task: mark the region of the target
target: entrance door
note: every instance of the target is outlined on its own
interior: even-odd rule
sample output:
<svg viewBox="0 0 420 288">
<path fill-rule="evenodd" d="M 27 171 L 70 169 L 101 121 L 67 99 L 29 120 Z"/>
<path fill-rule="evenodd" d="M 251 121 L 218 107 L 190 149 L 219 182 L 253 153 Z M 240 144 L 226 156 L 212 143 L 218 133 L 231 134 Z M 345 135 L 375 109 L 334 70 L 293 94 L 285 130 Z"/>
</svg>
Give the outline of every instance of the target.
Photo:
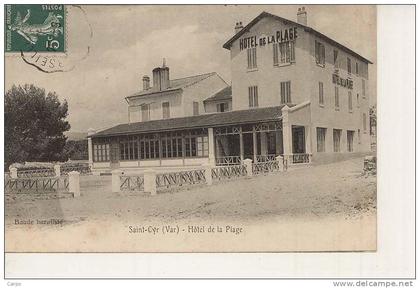
<svg viewBox="0 0 420 288">
<path fill-rule="evenodd" d="M 293 126 L 292 129 L 292 139 L 293 143 L 292 152 L 294 154 L 301 154 L 305 153 L 305 127 L 303 126 Z"/>
<path fill-rule="evenodd" d="M 119 143 L 111 143 L 110 159 L 111 161 L 111 168 L 118 168 L 120 166 L 119 163 Z"/>
<path fill-rule="evenodd" d="M 253 134 L 251 133 L 243 133 L 243 139 L 244 155 L 244 159 L 253 159 L 253 153 L 254 155 L 253 148 Z"/>
</svg>

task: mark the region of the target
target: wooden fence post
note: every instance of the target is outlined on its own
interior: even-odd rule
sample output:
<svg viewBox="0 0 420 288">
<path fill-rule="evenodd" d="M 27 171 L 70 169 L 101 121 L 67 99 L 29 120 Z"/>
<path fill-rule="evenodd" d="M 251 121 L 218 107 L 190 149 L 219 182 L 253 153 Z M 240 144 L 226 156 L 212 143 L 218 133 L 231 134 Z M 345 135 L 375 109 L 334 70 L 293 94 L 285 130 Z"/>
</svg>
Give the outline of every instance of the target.
<svg viewBox="0 0 420 288">
<path fill-rule="evenodd" d="M 73 171 L 68 173 L 69 177 L 69 192 L 72 193 L 73 193 L 73 197 L 80 197 L 80 173 L 76 171 Z"/>
<path fill-rule="evenodd" d="M 17 169 L 18 168 L 13 167 L 9 169 L 10 171 L 10 176 L 13 180 L 14 179 L 18 178 Z"/>
<path fill-rule="evenodd" d="M 120 177 L 122 175 L 122 171 L 120 170 L 112 170 L 112 192 L 117 193 L 121 192 L 120 187 L 121 184 Z"/>
<path fill-rule="evenodd" d="M 246 167 L 247 175 L 248 177 L 252 177 L 253 176 L 252 167 L 252 160 L 250 159 L 246 159 L 243 161 Z"/>
<path fill-rule="evenodd" d="M 205 177 L 207 185 L 212 185 L 212 166 L 209 164 L 204 164 L 202 165 L 205 170 Z"/>
<path fill-rule="evenodd" d="M 156 171 L 151 169 L 149 169 L 144 171 L 144 191 L 146 192 L 150 192 L 152 196 L 157 195 L 156 180 Z"/>
</svg>

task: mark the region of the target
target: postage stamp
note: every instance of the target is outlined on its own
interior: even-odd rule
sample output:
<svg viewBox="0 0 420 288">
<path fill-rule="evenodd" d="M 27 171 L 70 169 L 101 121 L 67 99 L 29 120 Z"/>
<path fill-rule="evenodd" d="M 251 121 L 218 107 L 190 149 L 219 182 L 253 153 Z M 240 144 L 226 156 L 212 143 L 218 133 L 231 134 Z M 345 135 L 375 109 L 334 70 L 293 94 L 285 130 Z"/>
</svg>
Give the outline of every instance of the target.
<svg viewBox="0 0 420 288">
<path fill-rule="evenodd" d="M 66 31 L 65 27 L 66 23 L 66 5 L 58 4 L 7 4 L 5 13 L 5 52 L 27 52 L 31 51 L 44 52 L 66 52 Z"/>
</svg>

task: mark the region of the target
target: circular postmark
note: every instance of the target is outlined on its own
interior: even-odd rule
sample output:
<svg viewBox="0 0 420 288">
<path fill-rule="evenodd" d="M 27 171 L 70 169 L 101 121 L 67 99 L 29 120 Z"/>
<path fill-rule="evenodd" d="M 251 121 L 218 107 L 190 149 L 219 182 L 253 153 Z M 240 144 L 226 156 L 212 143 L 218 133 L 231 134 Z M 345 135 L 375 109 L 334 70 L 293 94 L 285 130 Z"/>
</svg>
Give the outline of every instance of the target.
<svg viewBox="0 0 420 288">
<path fill-rule="evenodd" d="M 11 19 L 6 21 L 7 28 L 6 45 L 6 56 L 18 56 L 27 64 L 42 72 L 46 73 L 67 72 L 73 70 L 78 64 L 89 56 L 91 43 L 93 38 L 93 31 L 86 12 L 82 6 L 78 5 L 8 5 L 12 7 L 6 7 L 6 16 Z"/>
</svg>

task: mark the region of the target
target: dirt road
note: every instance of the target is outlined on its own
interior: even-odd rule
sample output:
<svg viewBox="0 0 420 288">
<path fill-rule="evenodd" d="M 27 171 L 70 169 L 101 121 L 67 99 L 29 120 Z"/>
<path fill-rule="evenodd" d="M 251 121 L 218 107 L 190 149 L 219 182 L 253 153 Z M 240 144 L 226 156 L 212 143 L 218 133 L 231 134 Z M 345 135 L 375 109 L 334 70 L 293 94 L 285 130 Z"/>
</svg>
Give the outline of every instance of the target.
<svg viewBox="0 0 420 288">
<path fill-rule="evenodd" d="M 364 160 L 359 158 L 336 163 L 302 168 L 245 179 L 227 181 L 210 186 L 192 186 L 164 192 L 154 197 L 132 193 L 114 194 L 110 192 L 110 176 L 87 176 L 82 179 L 82 198 L 10 201 L 6 202 L 6 251 L 215 251 L 261 251 L 376 250 L 376 177 L 361 175 Z M 150 227 L 160 228 L 158 233 L 140 232 L 132 233 L 129 227 L 144 228 Z M 166 226 L 178 228 L 178 233 L 162 234 Z M 39 224 L 16 224 L 16 220 L 38 220 Z M 212 234 L 210 226 L 220 226 L 224 232 Z M 50 219 L 65 220 L 59 224 L 44 224 Z M 204 228 L 205 232 L 193 232 L 192 227 Z M 226 231 L 228 226 L 232 226 L 231 231 Z M 235 234 L 241 227 L 243 232 Z M 27 241 L 29 236 L 34 241 Z"/>
</svg>

